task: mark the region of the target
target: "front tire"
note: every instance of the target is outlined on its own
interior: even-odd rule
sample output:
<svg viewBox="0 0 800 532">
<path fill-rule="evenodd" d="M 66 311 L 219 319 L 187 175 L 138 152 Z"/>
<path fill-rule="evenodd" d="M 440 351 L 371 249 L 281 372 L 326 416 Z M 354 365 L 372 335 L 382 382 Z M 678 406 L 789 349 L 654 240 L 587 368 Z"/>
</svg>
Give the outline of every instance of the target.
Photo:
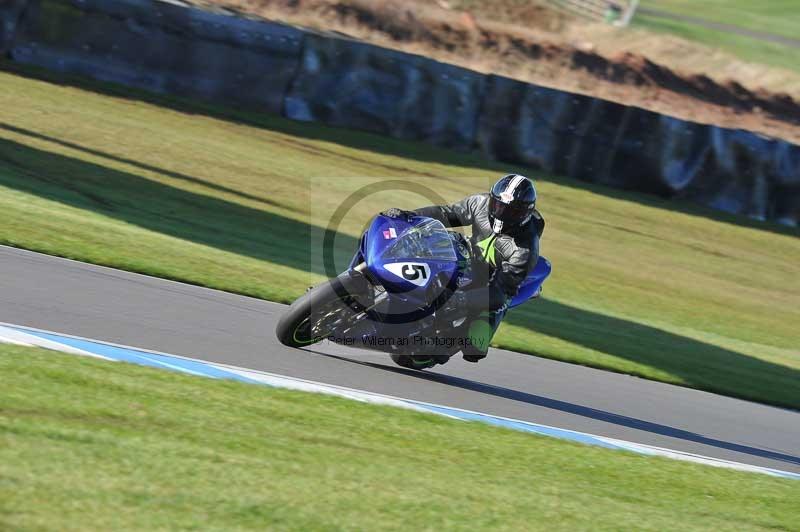
<svg viewBox="0 0 800 532">
<path fill-rule="evenodd" d="M 276 336 L 283 345 L 297 348 L 311 345 L 324 339 L 335 331 L 335 324 L 327 322 L 326 318 L 333 318 L 332 322 L 337 318 L 341 319 L 342 313 L 353 314 L 353 309 L 348 305 L 355 302 L 356 296 L 356 291 L 364 281 L 361 274 L 346 272 L 336 278 L 319 285 L 313 288 L 292 303 L 280 319 L 276 327 Z"/>
</svg>

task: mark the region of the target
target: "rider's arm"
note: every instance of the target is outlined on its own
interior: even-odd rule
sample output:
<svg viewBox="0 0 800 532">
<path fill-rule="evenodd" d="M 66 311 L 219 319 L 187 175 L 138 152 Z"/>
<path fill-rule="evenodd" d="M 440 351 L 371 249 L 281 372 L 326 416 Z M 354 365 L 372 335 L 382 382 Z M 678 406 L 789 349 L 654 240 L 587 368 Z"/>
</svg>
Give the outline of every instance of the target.
<svg viewBox="0 0 800 532">
<path fill-rule="evenodd" d="M 489 283 L 482 287 L 471 289 L 467 292 L 468 296 L 467 303 L 471 310 L 479 312 L 501 310 L 516 295 L 522 283 L 526 278 L 532 266 L 538 259 L 539 239 L 537 234 L 531 243 L 523 247 L 517 247 L 508 258 L 503 260 L 500 265 L 495 271 Z"/>
<path fill-rule="evenodd" d="M 533 238 L 522 245 L 515 239 L 515 248 L 507 259 L 502 261 L 494 276 L 492 283 L 496 285 L 498 291 L 502 291 L 508 298 L 514 297 L 530 271 L 535 267 L 539 257 L 539 241 L 545 226 L 545 222 L 541 214 L 536 209 L 533 214 L 532 225 Z"/>
<path fill-rule="evenodd" d="M 537 233 L 533 238 L 530 244 L 524 247 L 520 246 L 515 249 L 508 259 L 502 261 L 501 265 L 496 271 L 491 284 L 498 292 L 502 292 L 507 298 L 513 298 L 517 293 L 521 284 L 522 284 L 531 270 L 538 260 L 539 254 L 539 237 Z"/>
<path fill-rule="evenodd" d="M 452 204 L 446 205 L 422 207 L 415 210 L 418 215 L 433 218 L 438 220 L 448 227 L 459 227 L 472 225 L 473 215 L 481 197 L 480 195 L 474 195 Z"/>
</svg>

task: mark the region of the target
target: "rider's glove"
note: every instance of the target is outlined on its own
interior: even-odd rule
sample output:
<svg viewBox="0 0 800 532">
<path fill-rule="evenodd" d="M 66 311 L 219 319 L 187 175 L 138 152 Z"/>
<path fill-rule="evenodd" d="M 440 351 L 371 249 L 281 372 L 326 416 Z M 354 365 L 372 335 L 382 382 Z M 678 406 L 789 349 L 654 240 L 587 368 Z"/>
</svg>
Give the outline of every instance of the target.
<svg viewBox="0 0 800 532">
<path fill-rule="evenodd" d="M 408 211 L 396 208 L 391 208 L 387 210 L 380 213 L 382 215 L 391 218 L 399 219 L 403 219 L 407 220 L 416 215 L 413 211 Z"/>
</svg>

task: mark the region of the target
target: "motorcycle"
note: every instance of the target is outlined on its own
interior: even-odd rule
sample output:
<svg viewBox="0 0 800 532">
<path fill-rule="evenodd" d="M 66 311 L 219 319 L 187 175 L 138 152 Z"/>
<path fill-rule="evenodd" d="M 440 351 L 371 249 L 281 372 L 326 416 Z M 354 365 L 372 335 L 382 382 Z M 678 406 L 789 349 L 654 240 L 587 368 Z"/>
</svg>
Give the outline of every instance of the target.
<svg viewBox="0 0 800 532">
<path fill-rule="evenodd" d="M 446 362 L 465 347 L 469 337 L 468 333 L 470 310 L 466 295 L 469 290 L 486 285 L 488 268 L 477 245 L 460 233 L 447 229 L 439 220 L 418 216 L 405 220 L 378 215 L 361 237 L 358 248 L 347 269 L 335 278 L 312 288 L 290 305 L 277 324 L 276 334 L 280 342 L 289 347 L 305 347 L 326 339 L 341 345 L 370 349 L 390 354 L 393 361 L 403 367 L 421 369 Z M 543 283 L 552 270 L 548 259 L 540 258 L 508 305 L 510 309 L 540 295 Z"/>
</svg>

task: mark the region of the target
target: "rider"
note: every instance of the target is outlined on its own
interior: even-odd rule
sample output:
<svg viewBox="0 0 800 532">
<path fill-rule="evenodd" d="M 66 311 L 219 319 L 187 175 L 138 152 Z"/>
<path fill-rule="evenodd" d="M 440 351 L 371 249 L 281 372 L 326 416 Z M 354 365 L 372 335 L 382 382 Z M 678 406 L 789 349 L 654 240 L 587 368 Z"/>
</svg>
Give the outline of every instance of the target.
<svg viewBox="0 0 800 532">
<path fill-rule="evenodd" d="M 539 240 L 546 223 L 535 207 L 537 195 L 533 182 L 527 177 L 516 174 L 509 174 L 497 181 L 489 193 L 471 195 L 451 205 L 431 206 L 409 211 L 392 208 L 380 214 L 395 218 L 406 218 L 416 215 L 437 219 L 449 227 L 472 226 L 472 242 L 477 245 L 488 272 L 485 286 L 467 291 L 469 307 L 475 310 L 468 331 L 470 342 L 462 351 L 464 359 L 470 362 L 477 362 L 485 357 L 491 340 L 505 313 L 508 303 L 516 294 L 521 284 L 536 264 L 539 254 Z"/>
</svg>

